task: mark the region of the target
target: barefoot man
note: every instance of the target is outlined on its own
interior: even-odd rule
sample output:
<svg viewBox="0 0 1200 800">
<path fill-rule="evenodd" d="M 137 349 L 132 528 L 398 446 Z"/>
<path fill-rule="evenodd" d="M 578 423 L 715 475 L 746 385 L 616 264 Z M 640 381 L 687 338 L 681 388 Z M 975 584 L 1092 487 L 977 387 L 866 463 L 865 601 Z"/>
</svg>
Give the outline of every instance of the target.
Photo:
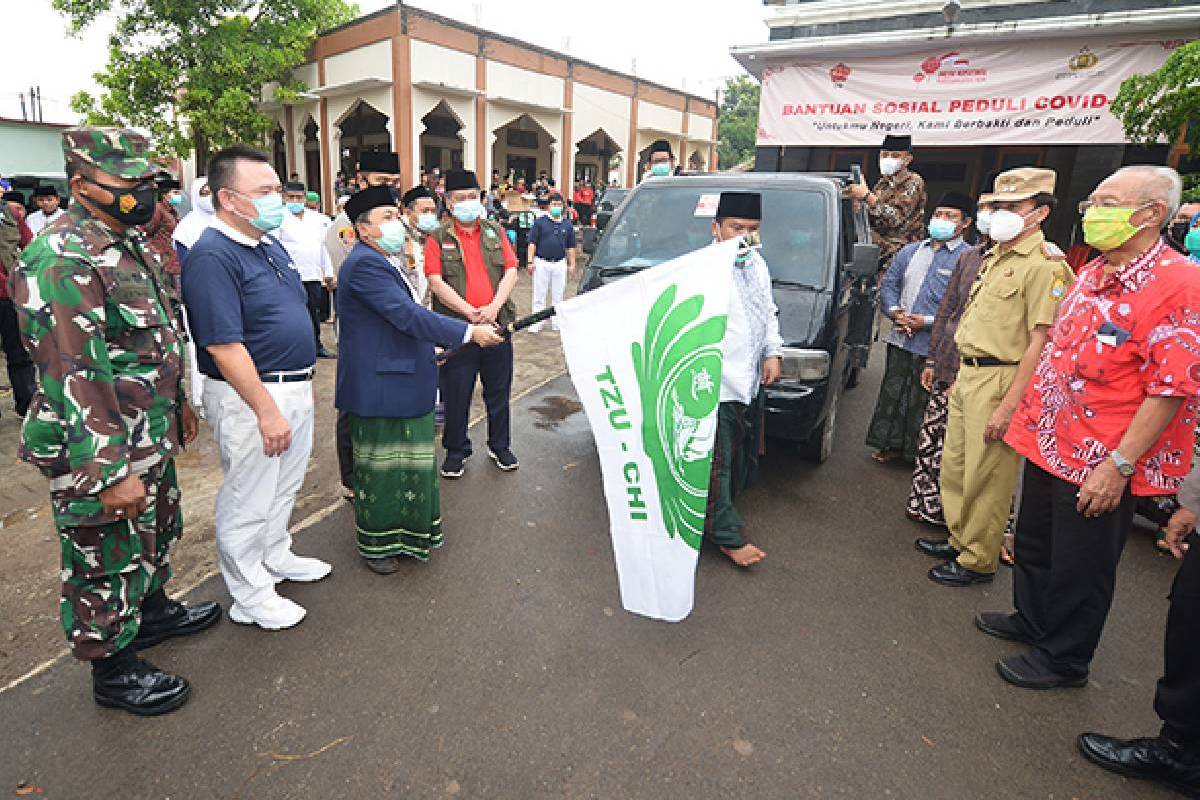
<svg viewBox="0 0 1200 800">
<path fill-rule="evenodd" d="M 772 384 L 780 378 L 782 362 L 782 344 L 768 267 L 756 249 L 748 246 L 740 250 L 730 276 L 735 288 L 730 297 L 721 381 L 718 432 L 714 449 L 705 533 L 740 567 L 747 567 L 762 560 L 766 554 L 743 537 L 744 522 L 733 505 L 733 498 L 744 486 L 758 455 L 759 386 Z M 721 195 L 713 228 L 714 240 L 721 241 L 743 237 L 757 243 L 761 221 L 761 197 L 758 193 L 726 192 Z"/>
</svg>

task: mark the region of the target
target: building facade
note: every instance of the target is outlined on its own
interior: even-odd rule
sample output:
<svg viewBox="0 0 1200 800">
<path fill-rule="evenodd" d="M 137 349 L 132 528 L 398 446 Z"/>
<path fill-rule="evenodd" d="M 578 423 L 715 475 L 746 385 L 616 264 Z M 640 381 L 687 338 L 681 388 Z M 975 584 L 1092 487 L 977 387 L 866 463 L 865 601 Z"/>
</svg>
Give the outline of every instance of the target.
<svg viewBox="0 0 1200 800">
<path fill-rule="evenodd" d="M 394 150 L 400 155 L 403 184 L 414 185 L 422 168 L 474 169 L 484 181 L 492 170 L 533 177 L 543 170 L 565 188 L 576 178 L 629 185 L 636 181 L 649 144 L 658 139 L 668 139 L 683 166 L 699 170 L 716 168 L 716 103 L 708 100 L 400 4 L 320 35 L 311 51 L 311 60 L 293 73 L 310 88 L 296 103 L 280 104 L 268 85 L 262 107 L 276 121 L 270 147 L 279 174 L 295 174 L 330 203 L 335 173 L 353 174 L 359 153 L 365 150 Z"/>
<path fill-rule="evenodd" d="M 1109 106 L 1127 76 L 1157 69 L 1173 50 L 1200 32 L 1200 0 L 891 0 L 847 6 L 834 0 L 764 0 L 769 42 L 732 49 L 733 56 L 763 83 L 756 160 L 758 170 L 843 170 L 860 163 L 871 182 L 878 176 L 877 157 L 880 142 L 887 133 L 912 134 L 916 169 L 927 180 L 931 199 L 950 188 L 978 194 L 997 172 L 1020 166 L 1047 166 L 1058 172 L 1058 194 L 1067 210 L 1087 195 L 1100 179 L 1126 163 L 1157 163 L 1192 168 L 1179 141 L 1146 147 L 1130 145 Z M 1052 215 L 1050 233 L 1065 246 L 1078 236 L 1073 212 Z"/>
</svg>

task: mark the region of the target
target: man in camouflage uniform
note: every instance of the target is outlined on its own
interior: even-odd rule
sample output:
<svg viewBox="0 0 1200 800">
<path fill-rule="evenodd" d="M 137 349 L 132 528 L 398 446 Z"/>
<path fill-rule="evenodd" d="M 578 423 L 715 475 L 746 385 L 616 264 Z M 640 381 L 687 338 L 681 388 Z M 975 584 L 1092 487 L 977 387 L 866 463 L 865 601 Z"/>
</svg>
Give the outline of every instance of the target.
<svg viewBox="0 0 1200 800">
<path fill-rule="evenodd" d="M 41 384 L 23 428 L 20 455 L 50 478 L 52 511 L 62 546 L 62 623 L 75 656 L 92 663 L 95 702 L 141 715 L 162 714 L 184 704 L 191 690 L 187 681 L 140 660 L 135 652 L 173 636 L 195 633 L 216 623 L 222 611 L 214 602 L 188 607 L 167 598 L 163 588 L 171 573 L 168 554 L 182 527 L 173 455 L 196 435 L 197 421 L 182 391 L 182 342 L 163 282 L 162 262 L 147 251 L 141 229 L 153 212 L 155 192 L 145 139 L 134 131 L 105 128 L 76 128 L 63 131 L 63 146 L 73 203 L 65 218 L 25 249 L 11 282 L 24 338 L 41 374 Z"/>
<path fill-rule="evenodd" d="M 872 190 L 863 183 L 849 186 L 850 197 L 866 204 L 872 230 L 872 240 L 881 247 L 881 267 L 885 268 L 902 247 L 910 243 L 920 241 L 925 237 L 926 187 L 921 176 L 909 169 L 913 159 L 911 136 L 888 135 L 884 138 L 880 154 L 881 177 Z"/>
</svg>

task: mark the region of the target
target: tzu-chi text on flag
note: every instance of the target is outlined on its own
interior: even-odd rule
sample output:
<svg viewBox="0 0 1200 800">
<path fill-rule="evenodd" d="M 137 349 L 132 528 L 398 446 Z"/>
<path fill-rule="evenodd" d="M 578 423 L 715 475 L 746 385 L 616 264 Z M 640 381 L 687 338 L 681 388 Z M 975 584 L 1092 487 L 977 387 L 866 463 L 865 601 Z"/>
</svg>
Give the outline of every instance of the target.
<svg viewBox="0 0 1200 800">
<path fill-rule="evenodd" d="M 593 432 L 599 456 L 623 608 L 654 619 L 680 621 L 693 610 L 695 568 L 703 534 L 713 447 L 715 442 L 727 312 L 737 241 L 709 246 L 558 304 L 557 313 L 569 371 Z"/>
</svg>

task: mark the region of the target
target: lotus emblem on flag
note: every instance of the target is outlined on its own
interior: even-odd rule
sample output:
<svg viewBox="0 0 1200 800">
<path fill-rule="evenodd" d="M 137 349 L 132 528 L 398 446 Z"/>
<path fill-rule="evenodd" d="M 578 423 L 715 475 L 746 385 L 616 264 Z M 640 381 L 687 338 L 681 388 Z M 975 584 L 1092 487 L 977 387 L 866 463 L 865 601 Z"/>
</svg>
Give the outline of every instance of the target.
<svg viewBox="0 0 1200 800">
<path fill-rule="evenodd" d="M 700 320 L 704 296 L 694 296 L 675 304 L 677 286 L 671 285 L 658 297 L 647 317 L 644 342 L 632 344 L 632 352 L 645 418 L 643 446 L 653 465 L 664 521 L 670 535 L 699 551 L 704 527 L 711 462 L 717 422 L 714 412 L 719 402 L 722 353 L 720 345 L 725 333 L 726 315 L 716 315 Z"/>
</svg>

